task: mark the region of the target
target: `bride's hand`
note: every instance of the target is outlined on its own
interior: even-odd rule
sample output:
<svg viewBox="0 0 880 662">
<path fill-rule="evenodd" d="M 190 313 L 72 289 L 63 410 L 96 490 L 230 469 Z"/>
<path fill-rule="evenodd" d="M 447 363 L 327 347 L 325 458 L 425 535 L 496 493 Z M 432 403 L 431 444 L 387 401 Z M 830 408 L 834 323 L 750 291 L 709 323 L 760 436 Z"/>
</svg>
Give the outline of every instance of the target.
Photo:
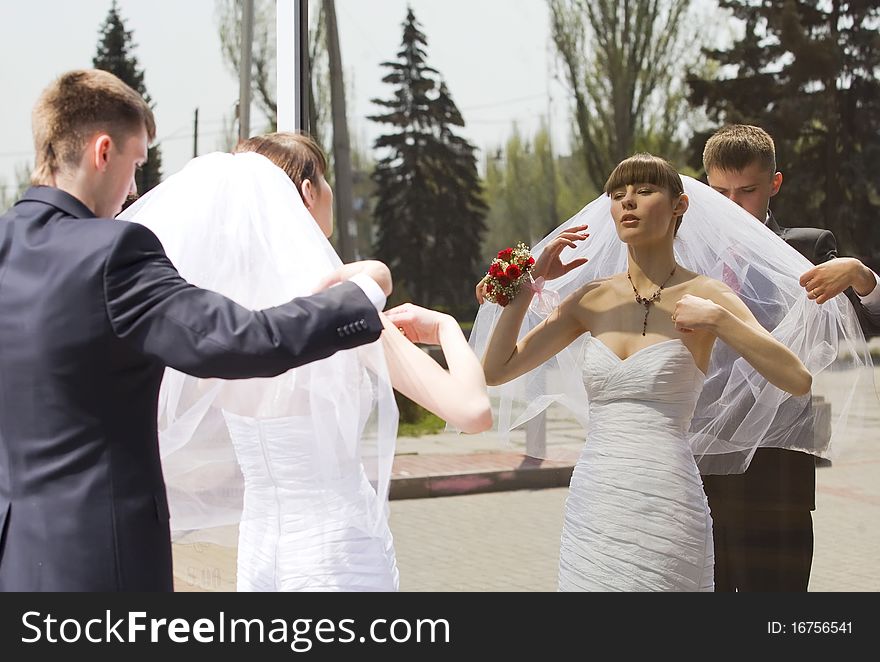
<svg viewBox="0 0 880 662">
<path fill-rule="evenodd" d="M 590 236 L 584 231 L 589 227 L 585 225 L 579 225 L 565 230 L 547 244 L 531 270 L 532 278 L 542 277 L 548 281 L 562 276 L 587 262 L 587 258 L 577 258 L 568 263 L 562 263 L 561 254 L 566 247 L 576 247 L 578 242 Z"/>
<path fill-rule="evenodd" d="M 441 326 L 451 323 L 458 325 L 450 315 L 415 305 L 411 303 L 406 303 L 384 312 L 388 319 L 408 339 L 414 343 L 421 344 L 440 345 L 439 339 Z"/>
<path fill-rule="evenodd" d="M 676 304 L 672 316 L 677 331 L 687 333 L 700 329 L 710 328 L 717 323 L 719 315 L 724 309 L 713 301 L 692 295 L 686 293 Z"/>
<path fill-rule="evenodd" d="M 317 293 L 350 279 L 354 276 L 362 273 L 372 278 L 384 292 L 386 297 L 392 293 L 392 277 L 389 269 L 382 261 L 372 260 L 364 260 L 345 264 L 334 272 L 324 277 L 316 286 L 313 293 Z"/>
<path fill-rule="evenodd" d="M 487 283 L 488 275 L 482 278 L 477 284 L 475 290 L 475 294 L 478 304 L 482 305 L 485 301 L 485 296 L 487 292 L 486 287 Z"/>
</svg>

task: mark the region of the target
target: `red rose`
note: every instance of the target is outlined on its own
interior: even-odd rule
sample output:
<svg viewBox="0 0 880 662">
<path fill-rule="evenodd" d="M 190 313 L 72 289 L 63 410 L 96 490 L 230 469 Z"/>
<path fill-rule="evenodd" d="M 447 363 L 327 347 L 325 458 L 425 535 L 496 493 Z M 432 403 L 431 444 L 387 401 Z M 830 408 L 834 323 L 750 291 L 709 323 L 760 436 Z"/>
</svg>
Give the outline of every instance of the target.
<svg viewBox="0 0 880 662">
<path fill-rule="evenodd" d="M 493 292 L 494 288 L 493 284 L 492 283 L 488 283 L 486 286 L 486 290 L 488 294 L 489 293 Z"/>
<path fill-rule="evenodd" d="M 498 294 L 496 298 L 496 300 L 497 304 L 501 306 L 506 306 L 509 302 L 509 298 L 502 294 Z"/>
<path fill-rule="evenodd" d="M 513 252 L 513 248 L 508 248 L 499 252 L 497 256 L 500 259 L 506 262 L 509 262 L 512 256 Z"/>
<path fill-rule="evenodd" d="M 527 262 L 529 266 L 533 266 L 535 264 L 535 260 L 534 258 L 530 256 Z"/>
<path fill-rule="evenodd" d="M 489 275 L 493 277 L 497 277 L 503 274 L 504 272 L 502 268 L 499 263 L 493 262 L 490 266 L 489 271 Z"/>
<path fill-rule="evenodd" d="M 520 267 L 515 264 L 512 264 L 507 267 L 505 274 L 509 279 L 514 280 L 520 277 L 522 274 Z"/>
<path fill-rule="evenodd" d="M 510 280 L 506 275 L 502 274 L 497 277 L 498 284 L 502 287 L 506 286 L 510 284 Z"/>
</svg>

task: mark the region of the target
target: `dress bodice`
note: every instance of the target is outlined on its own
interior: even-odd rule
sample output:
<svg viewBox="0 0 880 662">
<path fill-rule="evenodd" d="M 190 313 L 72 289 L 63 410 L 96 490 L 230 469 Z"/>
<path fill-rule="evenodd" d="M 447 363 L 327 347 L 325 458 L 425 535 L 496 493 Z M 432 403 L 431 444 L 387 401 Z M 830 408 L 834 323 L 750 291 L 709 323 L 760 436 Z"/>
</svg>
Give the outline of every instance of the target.
<svg viewBox="0 0 880 662">
<path fill-rule="evenodd" d="M 626 420 L 625 416 L 630 415 L 634 424 L 673 426 L 679 429 L 687 429 L 706 377 L 696 365 L 690 350 L 678 339 L 671 339 L 645 347 L 625 359 L 621 359 L 597 338 L 591 336 L 586 339 L 582 363 L 583 377 L 590 404 L 591 427 L 601 424 L 612 417 L 616 425 Z"/>
<path fill-rule="evenodd" d="M 293 489 L 316 485 L 329 486 L 338 481 L 361 477 L 361 463 L 358 448 L 347 449 L 337 444 L 319 443 L 312 416 L 289 416 L 281 418 L 259 419 L 223 412 L 234 449 L 248 488 L 268 487 Z"/>
</svg>

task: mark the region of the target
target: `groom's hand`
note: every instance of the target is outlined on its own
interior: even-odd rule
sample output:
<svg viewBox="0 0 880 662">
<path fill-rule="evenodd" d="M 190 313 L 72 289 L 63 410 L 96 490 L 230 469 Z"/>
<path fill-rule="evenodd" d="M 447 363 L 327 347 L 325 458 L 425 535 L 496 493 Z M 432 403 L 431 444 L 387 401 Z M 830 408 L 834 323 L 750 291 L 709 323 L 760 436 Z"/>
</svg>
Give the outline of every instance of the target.
<svg viewBox="0 0 880 662">
<path fill-rule="evenodd" d="M 332 286 L 351 279 L 354 275 L 363 274 L 369 276 L 380 286 L 386 297 L 390 296 L 393 288 L 392 278 L 390 270 L 383 262 L 375 260 L 364 260 L 356 262 L 345 264 L 319 282 L 314 291 L 315 293 L 323 291 Z"/>
<path fill-rule="evenodd" d="M 813 299 L 819 304 L 823 304 L 843 292 L 851 286 L 859 296 L 864 297 L 871 293 L 876 286 L 876 279 L 873 272 L 857 259 L 844 257 L 829 260 L 808 270 L 800 278 L 800 285 L 806 289 L 809 299 Z"/>
</svg>

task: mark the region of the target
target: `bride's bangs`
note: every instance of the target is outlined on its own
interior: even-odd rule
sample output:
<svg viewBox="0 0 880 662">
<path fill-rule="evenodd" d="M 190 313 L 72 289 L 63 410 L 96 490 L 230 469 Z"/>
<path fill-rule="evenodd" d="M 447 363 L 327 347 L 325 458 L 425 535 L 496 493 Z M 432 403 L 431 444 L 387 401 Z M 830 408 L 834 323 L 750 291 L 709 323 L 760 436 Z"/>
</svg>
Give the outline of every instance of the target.
<svg viewBox="0 0 880 662">
<path fill-rule="evenodd" d="M 604 192 L 609 195 L 615 190 L 632 184 L 651 184 L 662 188 L 674 196 L 682 193 L 684 189 L 679 173 L 666 160 L 647 153 L 640 153 L 632 156 L 619 163 L 607 180 L 604 187 Z"/>
</svg>

